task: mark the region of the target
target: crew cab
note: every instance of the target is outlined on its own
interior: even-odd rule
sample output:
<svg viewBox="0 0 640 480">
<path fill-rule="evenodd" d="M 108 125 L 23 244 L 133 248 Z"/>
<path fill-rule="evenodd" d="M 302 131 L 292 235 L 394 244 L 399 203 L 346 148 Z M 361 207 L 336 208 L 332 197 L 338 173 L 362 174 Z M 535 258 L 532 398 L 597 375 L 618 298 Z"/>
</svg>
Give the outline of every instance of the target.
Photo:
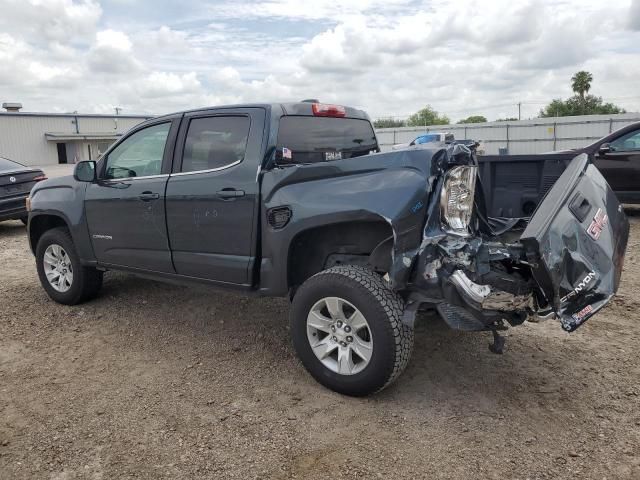
<svg viewBox="0 0 640 480">
<path fill-rule="evenodd" d="M 463 145 L 416 146 L 381 154 L 369 118 L 363 111 L 343 106 L 305 103 L 257 104 L 198 109 L 147 120 L 123 136 L 100 160 L 77 163 L 73 176 L 37 183 L 30 195 L 29 238 L 41 284 L 53 301 L 73 306 L 99 294 L 104 272 L 115 269 L 158 279 L 201 283 L 257 295 L 290 297 L 290 333 L 301 362 L 318 382 L 347 395 L 364 395 L 379 391 L 395 380 L 407 365 L 413 348 L 413 329 L 418 309 L 435 308 L 451 328 L 494 333 L 493 351 L 501 354 L 503 340 L 498 331 L 530 321 L 553 318 L 568 332 L 577 328 L 607 303 L 618 289 L 629 228 L 625 214 L 603 177 L 584 154 L 574 158 L 546 156 L 544 163 L 562 174 L 547 193 L 525 199 L 536 202 L 533 215 L 523 215 L 517 189 L 504 196 L 510 170 L 523 171 L 504 159 L 483 179 L 475 155 Z"/>
</svg>

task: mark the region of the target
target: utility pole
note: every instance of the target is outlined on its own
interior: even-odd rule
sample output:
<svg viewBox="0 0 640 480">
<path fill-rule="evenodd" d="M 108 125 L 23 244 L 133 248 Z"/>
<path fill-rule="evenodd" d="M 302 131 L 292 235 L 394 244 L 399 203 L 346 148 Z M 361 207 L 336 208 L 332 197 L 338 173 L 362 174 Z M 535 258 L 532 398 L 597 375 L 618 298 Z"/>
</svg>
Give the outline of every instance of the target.
<svg viewBox="0 0 640 480">
<path fill-rule="evenodd" d="M 516 105 L 518 105 L 518 120 L 521 120 L 521 102 L 520 102 Z"/>
</svg>

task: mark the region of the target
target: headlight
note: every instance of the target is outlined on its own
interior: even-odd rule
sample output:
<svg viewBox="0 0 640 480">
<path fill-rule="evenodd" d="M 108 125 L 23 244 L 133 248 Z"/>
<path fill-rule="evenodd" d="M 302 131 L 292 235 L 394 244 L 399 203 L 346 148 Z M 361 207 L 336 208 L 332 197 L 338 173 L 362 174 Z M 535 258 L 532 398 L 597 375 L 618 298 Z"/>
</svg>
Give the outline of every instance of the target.
<svg viewBox="0 0 640 480">
<path fill-rule="evenodd" d="M 444 184 L 441 192 L 440 207 L 442 221 L 444 230 L 450 233 L 465 236 L 469 234 L 469 226 L 473 211 L 475 189 L 477 170 L 477 166 L 459 166 L 453 168 L 446 173 Z"/>
</svg>

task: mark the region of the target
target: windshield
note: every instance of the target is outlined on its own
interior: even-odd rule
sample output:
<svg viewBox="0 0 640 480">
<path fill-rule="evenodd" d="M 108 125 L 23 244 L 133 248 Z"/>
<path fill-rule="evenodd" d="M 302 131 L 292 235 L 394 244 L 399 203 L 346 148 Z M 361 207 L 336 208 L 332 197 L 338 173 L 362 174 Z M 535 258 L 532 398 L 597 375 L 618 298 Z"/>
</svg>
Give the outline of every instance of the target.
<svg viewBox="0 0 640 480">
<path fill-rule="evenodd" d="M 12 172 L 20 170 L 24 170 L 25 168 L 24 166 L 16 162 L 7 159 L 3 157 L 0 157 L 0 173 L 8 172 Z"/>
<path fill-rule="evenodd" d="M 280 164 L 305 163 L 315 163 L 356 157 L 379 151 L 376 137 L 370 122 L 362 119 L 302 116 L 285 116 L 281 118 L 277 142 L 276 161 Z"/>
</svg>

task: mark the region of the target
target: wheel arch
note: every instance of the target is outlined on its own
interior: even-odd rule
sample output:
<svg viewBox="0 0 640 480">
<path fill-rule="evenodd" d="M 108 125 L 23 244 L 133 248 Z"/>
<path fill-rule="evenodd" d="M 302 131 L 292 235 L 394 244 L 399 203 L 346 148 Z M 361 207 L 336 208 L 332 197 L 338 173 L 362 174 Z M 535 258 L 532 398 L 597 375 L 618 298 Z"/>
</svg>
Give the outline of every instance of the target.
<svg viewBox="0 0 640 480">
<path fill-rule="evenodd" d="M 29 242 L 32 253 L 35 253 L 37 246 L 39 240 L 45 232 L 54 228 L 64 227 L 71 232 L 69 221 L 59 214 L 44 213 L 46 214 L 32 214 L 29 223 L 28 236 L 29 234 Z"/>
<path fill-rule="evenodd" d="M 290 290 L 296 288 L 303 283 L 306 279 L 323 270 L 337 265 L 346 264 L 368 265 L 372 267 L 387 264 L 385 256 L 389 255 L 389 265 L 391 252 L 393 233 L 391 225 L 381 217 L 364 220 L 350 221 L 344 221 L 310 227 L 296 233 L 289 245 L 287 259 L 287 284 Z M 371 253 L 377 252 L 375 261 Z M 374 260 L 374 264 L 370 264 L 370 260 Z"/>
</svg>

